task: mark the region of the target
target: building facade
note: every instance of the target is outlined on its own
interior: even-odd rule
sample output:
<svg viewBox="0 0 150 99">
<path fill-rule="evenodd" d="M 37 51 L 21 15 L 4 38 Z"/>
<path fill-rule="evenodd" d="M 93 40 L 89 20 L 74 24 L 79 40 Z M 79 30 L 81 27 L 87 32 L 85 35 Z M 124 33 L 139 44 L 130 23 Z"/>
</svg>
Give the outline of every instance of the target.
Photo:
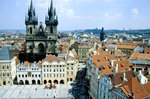
<svg viewBox="0 0 150 99">
<path fill-rule="evenodd" d="M 0 52 L 0 85 L 12 85 L 16 76 L 16 60 L 15 62 L 16 57 L 13 57 L 9 50 L 9 47 L 4 46 L 4 48 L 3 46 Z"/>
<path fill-rule="evenodd" d="M 18 84 L 22 85 L 27 84 L 25 85 L 34 84 L 41 84 L 42 82 L 41 83 L 42 79 L 42 68 L 40 62 L 38 63 L 35 62 L 31 64 L 29 62 L 25 62 L 25 63 L 18 64 L 17 69 L 17 80 Z"/>
<path fill-rule="evenodd" d="M 76 53 L 75 50 L 70 50 L 72 51 L 68 51 L 68 53 L 64 54 L 58 54 L 58 57 L 57 57 L 53 55 L 49 55 L 43 60 L 42 65 L 42 78 L 43 84 L 49 83 L 53 84 L 54 83 L 60 84 L 64 84 L 73 82 L 76 78 L 76 77 L 78 70 L 78 58 Z"/>
<path fill-rule="evenodd" d="M 75 50 L 76 51 L 79 58 L 79 62 L 83 63 L 86 62 L 87 58 L 88 59 L 90 51 L 92 51 L 89 49 L 93 49 L 94 46 L 95 48 L 94 44 L 88 43 L 89 42 L 85 42 L 77 43 L 77 42 L 72 45 L 72 46 Z"/>
<path fill-rule="evenodd" d="M 48 55 L 44 60 L 42 63 L 42 78 L 43 84 L 49 83 L 54 84 L 52 83 L 62 84 L 66 84 L 67 80 L 66 82 L 66 65 L 65 60 L 58 57 L 52 55 Z"/>
</svg>

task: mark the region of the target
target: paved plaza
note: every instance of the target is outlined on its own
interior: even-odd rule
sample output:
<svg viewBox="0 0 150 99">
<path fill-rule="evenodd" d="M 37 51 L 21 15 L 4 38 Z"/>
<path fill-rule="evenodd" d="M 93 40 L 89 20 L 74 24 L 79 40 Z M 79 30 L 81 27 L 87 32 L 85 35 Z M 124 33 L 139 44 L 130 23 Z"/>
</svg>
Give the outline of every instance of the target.
<svg viewBox="0 0 150 99">
<path fill-rule="evenodd" d="M 4 86 L 0 86 L 0 99 L 52 99 L 56 98 L 57 99 L 74 99 L 74 96 L 68 91 L 72 89 L 72 85 L 71 87 L 68 83 L 68 85 L 57 85 L 56 88 L 48 89 L 44 87 L 46 86 L 42 85 L 20 85 Z"/>
</svg>

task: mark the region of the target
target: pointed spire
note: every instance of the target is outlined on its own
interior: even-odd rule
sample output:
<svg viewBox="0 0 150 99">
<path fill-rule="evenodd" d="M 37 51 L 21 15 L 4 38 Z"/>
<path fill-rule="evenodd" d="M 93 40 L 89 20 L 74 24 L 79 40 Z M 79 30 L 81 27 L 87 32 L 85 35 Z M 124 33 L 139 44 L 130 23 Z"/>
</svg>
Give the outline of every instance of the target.
<svg viewBox="0 0 150 99">
<path fill-rule="evenodd" d="M 28 16 L 26 20 L 26 24 L 30 24 L 28 23 L 32 24 L 30 23 L 34 24 L 38 24 L 38 19 L 35 12 L 35 8 L 33 6 L 32 0 L 31 0 L 30 7 L 29 5 L 28 12 Z"/>
<path fill-rule="evenodd" d="M 33 9 L 33 5 L 32 0 L 31 0 L 30 9 L 31 12 Z"/>
<path fill-rule="evenodd" d="M 52 12 L 53 8 L 53 0 L 51 0 L 51 4 L 50 9 Z"/>
<path fill-rule="evenodd" d="M 58 16 L 56 14 L 56 20 L 58 20 Z"/>
<path fill-rule="evenodd" d="M 51 0 L 51 1 L 49 12 L 50 17 L 51 16 L 53 12 L 53 1 Z"/>
<path fill-rule="evenodd" d="M 54 8 L 54 16 L 56 16 L 56 8 Z"/>
</svg>

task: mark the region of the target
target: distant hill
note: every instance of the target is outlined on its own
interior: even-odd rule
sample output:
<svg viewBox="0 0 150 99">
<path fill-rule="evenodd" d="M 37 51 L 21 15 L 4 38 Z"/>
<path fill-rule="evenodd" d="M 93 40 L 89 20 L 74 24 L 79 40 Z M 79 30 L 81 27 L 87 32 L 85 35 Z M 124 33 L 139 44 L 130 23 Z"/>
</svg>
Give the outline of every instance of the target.
<svg viewBox="0 0 150 99">
<path fill-rule="evenodd" d="M 105 33 L 113 33 L 111 34 L 116 33 L 120 33 L 135 34 L 141 34 L 150 35 L 150 29 L 144 29 L 130 30 L 122 30 L 113 29 L 109 30 L 104 30 Z M 99 34 L 101 31 L 101 29 L 84 29 L 86 30 L 81 30 L 67 31 L 59 31 L 57 32 L 68 33 L 76 32 L 79 33 L 91 33 L 91 32 L 95 34 Z M 13 30 L 7 29 L 9 30 L 6 29 L 4 30 L 0 30 L 0 33 L 25 33 L 26 31 L 27 30 L 19 29 L 11 29 Z"/>
<path fill-rule="evenodd" d="M 23 33 L 27 32 L 23 29 L 2 29 L 4 30 L 0 30 L 0 33 Z"/>
</svg>

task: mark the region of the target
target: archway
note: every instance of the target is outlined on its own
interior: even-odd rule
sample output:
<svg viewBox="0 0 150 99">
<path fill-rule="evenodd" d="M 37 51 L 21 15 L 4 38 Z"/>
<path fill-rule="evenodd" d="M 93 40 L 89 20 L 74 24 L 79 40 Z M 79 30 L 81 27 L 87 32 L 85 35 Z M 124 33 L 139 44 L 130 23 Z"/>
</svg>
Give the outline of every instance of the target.
<svg viewBox="0 0 150 99">
<path fill-rule="evenodd" d="M 40 84 L 40 80 L 38 80 L 37 83 Z"/>
<path fill-rule="evenodd" d="M 21 79 L 19 82 L 20 85 L 24 85 L 24 83 Z"/>
<path fill-rule="evenodd" d="M 58 80 L 54 80 L 54 83 L 58 84 Z"/>
<path fill-rule="evenodd" d="M 62 80 L 61 79 L 60 84 L 64 84 L 64 80 Z"/>
<path fill-rule="evenodd" d="M 44 84 L 48 83 L 47 82 L 47 80 L 44 80 Z"/>
<path fill-rule="evenodd" d="M 28 86 L 29 82 L 28 80 L 27 80 L 25 80 L 25 84 L 27 84 Z"/>
<path fill-rule="evenodd" d="M 38 52 L 40 53 L 44 53 L 44 46 L 41 42 L 38 46 Z"/>
<path fill-rule="evenodd" d="M 36 81 L 34 80 L 32 80 L 32 84 L 36 84 Z"/>
<path fill-rule="evenodd" d="M 50 80 L 47 82 L 52 83 L 52 81 Z"/>
<path fill-rule="evenodd" d="M 3 85 L 6 85 L 6 81 L 3 81 Z"/>
</svg>

